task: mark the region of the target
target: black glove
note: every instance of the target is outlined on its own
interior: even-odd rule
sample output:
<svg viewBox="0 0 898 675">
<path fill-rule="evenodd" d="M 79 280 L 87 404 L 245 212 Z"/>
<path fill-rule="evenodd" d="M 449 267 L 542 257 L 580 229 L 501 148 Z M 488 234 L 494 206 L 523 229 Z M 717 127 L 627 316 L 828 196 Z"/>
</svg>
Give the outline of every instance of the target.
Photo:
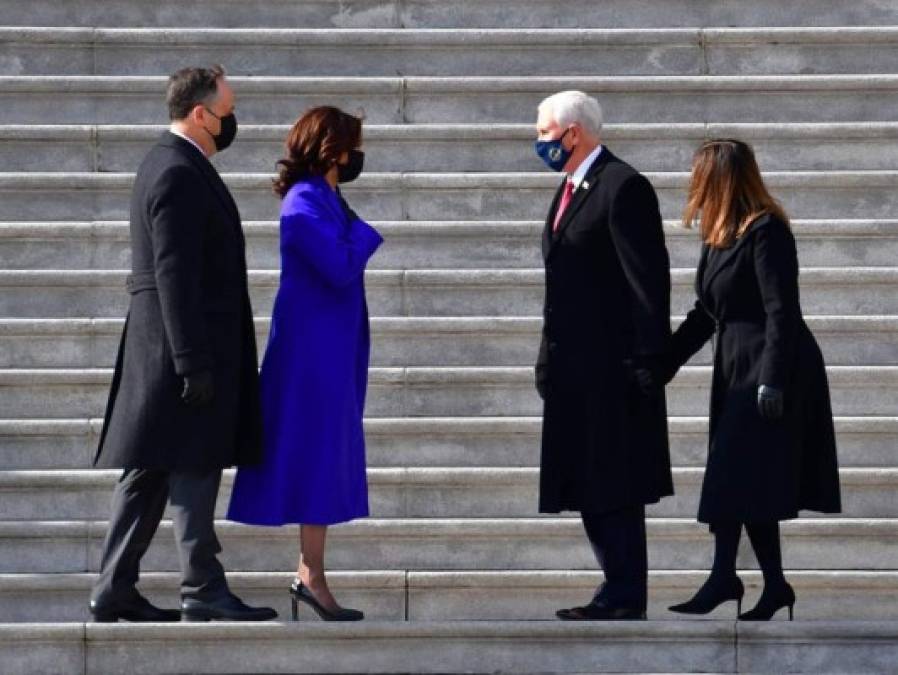
<svg viewBox="0 0 898 675">
<path fill-rule="evenodd" d="M 201 371 L 184 377 L 184 385 L 181 397 L 184 402 L 191 407 L 195 407 L 205 405 L 211 402 L 214 396 L 214 385 L 213 376 L 211 371 Z"/>
<path fill-rule="evenodd" d="M 547 381 L 548 379 L 544 368 L 537 368 L 535 382 L 537 391 L 541 399 L 545 401 L 547 389 Z"/>
<path fill-rule="evenodd" d="M 633 381 L 644 396 L 656 395 L 670 379 L 665 376 L 665 370 L 662 357 L 654 356 L 644 356 L 624 360 Z"/>
<path fill-rule="evenodd" d="M 783 392 L 776 388 L 761 384 L 758 389 L 758 409 L 762 418 L 772 421 L 782 419 L 784 412 L 784 396 Z"/>
</svg>

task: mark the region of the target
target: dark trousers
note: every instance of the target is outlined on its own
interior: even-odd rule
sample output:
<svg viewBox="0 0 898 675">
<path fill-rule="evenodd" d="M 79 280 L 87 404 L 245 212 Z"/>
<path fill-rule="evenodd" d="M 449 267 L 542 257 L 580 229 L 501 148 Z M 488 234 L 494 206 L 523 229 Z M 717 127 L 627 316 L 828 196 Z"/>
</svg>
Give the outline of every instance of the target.
<svg viewBox="0 0 898 675">
<path fill-rule="evenodd" d="M 181 597 L 211 600 L 229 592 L 223 567 L 216 557 L 221 547 L 214 530 L 214 512 L 221 479 L 221 469 L 205 472 L 174 472 L 140 469 L 125 469 L 114 490 L 110 523 L 103 548 L 99 577 L 93 589 L 92 598 L 99 603 L 112 603 L 133 597 L 139 577 L 140 561 L 148 549 L 169 501 L 182 576 Z"/>
<path fill-rule="evenodd" d="M 598 562 L 604 573 L 605 581 L 596 592 L 595 600 L 600 601 L 612 606 L 645 611 L 647 604 L 647 579 L 648 573 L 647 548 L 644 504 L 612 512 L 599 514 L 581 513 L 585 530 Z"/>
</svg>

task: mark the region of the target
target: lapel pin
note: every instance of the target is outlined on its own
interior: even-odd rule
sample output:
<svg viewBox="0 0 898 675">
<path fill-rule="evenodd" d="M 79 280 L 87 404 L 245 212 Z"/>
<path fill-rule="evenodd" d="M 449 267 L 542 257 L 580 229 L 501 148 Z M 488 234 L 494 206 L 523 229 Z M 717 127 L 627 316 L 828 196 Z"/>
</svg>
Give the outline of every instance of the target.
<svg viewBox="0 0 898 675">
<path fill-rule="evenodd" d="M 583 190 L 588 190 L 590 187 L 590 183 L 584 180 L 584 181 L 581 182 L 581 186 Z"/>
</svg>

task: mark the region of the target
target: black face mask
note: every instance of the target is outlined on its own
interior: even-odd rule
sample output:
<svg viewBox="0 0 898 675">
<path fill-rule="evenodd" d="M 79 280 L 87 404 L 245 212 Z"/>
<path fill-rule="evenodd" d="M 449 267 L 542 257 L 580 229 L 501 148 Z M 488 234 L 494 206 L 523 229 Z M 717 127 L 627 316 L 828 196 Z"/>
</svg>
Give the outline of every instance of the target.
<svg viewBox="0 0 898 675">
<path fill-rule="evenodd" d="M 219 117 L 206 107 L 207 112 L 220 121 L 221 127 L 220 132 L 217 136 L 206 130 L 213 139 L 217 151 L 222 151 L 228 148 L 232 143 L 236 136 L 238 127 L 236 117 L 234 113 L 221 117 Z"/>
<path fill-rule="evenodd" d="M 348 164 L 338 164 L 338 183 L 347 183 L 355 180 L 361 173 L 363 169 L 365 156 L 364 152 L 357 150 L 353 150 L 349 152 Z"/>
</svg>

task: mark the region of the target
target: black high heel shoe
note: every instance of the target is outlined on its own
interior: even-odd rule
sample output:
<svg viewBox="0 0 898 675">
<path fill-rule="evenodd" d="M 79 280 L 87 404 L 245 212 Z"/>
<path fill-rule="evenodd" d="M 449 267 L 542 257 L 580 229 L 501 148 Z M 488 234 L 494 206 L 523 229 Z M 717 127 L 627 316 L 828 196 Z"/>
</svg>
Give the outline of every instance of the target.
<svg viewBox="0 0 898 675">
<path fill-rule="evenodd" d="M 298 603 L 303 602 L 314 610 L 323 621 L 338 621 L 342 622 L 357 621 L 364 619 L 364 613 L 358 610 L 345 608 L 340 608 L 335 611 L 329 610 L 319 603 L 312 593 L 302 582 L 294 581 L 291 586 L 289 591 L 291 596 L 291 609 L 293 622 L 298 620 Z"/>
<path fill-rule="evenodd" d="M 737 614 L 741 614 L 742 600 L 744 596 L 744 586 L 739 577 L 734 575 L 731 579 L 720 581 L 711 576 L 689 601 L 669 607 L 670 611 L 683 614 L 700 615 L 708 614 L 725 602 L 733 600 L 737 601 Z"/>
<path fill-rule="evenodd" d="M 786 581 L 783 585 L 772 587 L 766 585 L 756 606 L 747 612 L 739 615 L 738 619 L 742 621 L 769 621 L 782 608 L 788 608 L 790 621 L 794 620 L 794 608 L 796 597 L 793 589 Z"/>
</svg>

